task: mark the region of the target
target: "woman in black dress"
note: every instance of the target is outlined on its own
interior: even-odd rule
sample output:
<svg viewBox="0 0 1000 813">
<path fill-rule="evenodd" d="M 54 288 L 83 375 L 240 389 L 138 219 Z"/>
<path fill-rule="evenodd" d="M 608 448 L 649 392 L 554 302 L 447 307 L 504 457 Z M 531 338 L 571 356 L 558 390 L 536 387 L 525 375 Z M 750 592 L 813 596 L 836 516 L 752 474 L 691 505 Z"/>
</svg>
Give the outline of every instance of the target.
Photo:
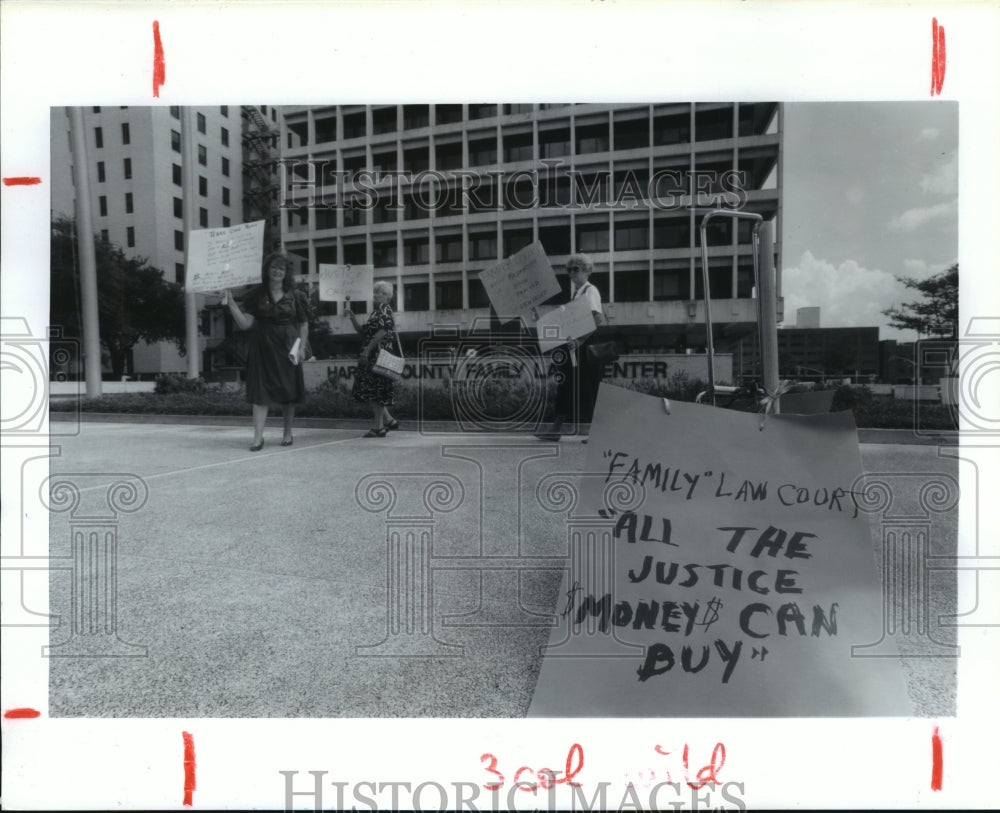
<svg viewBox="0 0 1000 813">
<path fill-rule="evenodd" d="M 283 418 L 283 446 L 292 446 L 295 406 L 305 402 L 304 376 L 301 365 L 306 345 L 311 314 L 306 295 L 292 287 L 290 262 L 283 254 L 272 254 L 265 258 L 262 271 L 262 283 L 245 297 L 242 310 L 227 291 L 228 305 L 238 328 L 251 331 L 247 367 L 246 398 L 253 406 L 253 422 L 254 436 L 250 451 L 259 451 L 263 445 L 263 432 L 270 405 L 280 405 Z M 292 352 L 298 338 L 298 347 Z"/>
<path fill-rule="evenodd" d="M 385 437 L 388 430 L 399 429 L 399 423 L 389 412 L 387 407 L 392 406 L 394 382 L 390 379 L 373 373 L 371 369 L 380 347 L 394 353 L 398 353 L 395 324 L 390 304 L 393 296 L 393 285 L 385 281 L 377 281 L 373 287 L 374 307 L 366 323 L 362 326 L 353 312 L 347 307 L 347 313 L 356 331 L 362 334 L 362 342 L 352 394 L 356 400 L 369 403 L 372 408 L 374 427 L 362 437 L 368 438 Z"/>
</svg>

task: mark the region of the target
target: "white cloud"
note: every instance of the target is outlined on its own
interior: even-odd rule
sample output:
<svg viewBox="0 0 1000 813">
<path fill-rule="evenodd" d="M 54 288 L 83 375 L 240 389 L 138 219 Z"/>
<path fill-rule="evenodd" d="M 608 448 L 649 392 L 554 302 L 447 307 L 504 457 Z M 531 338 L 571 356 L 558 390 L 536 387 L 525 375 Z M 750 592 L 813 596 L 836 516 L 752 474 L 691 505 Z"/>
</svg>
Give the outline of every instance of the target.
<svg viewBox="0 0 1000 813">
<path fill-rule="evenodd" d="M 924 128 L 918 135 L 917 142 L 934 141 L 940 136 L 940 130 L 937 128 Z"/>
<path fill-rule="evenodd" d="M 919 259 L 904 259 L 903 266 L 907 276 L 918 278 L 922 278 L 928 275 L 928 265 L 926 261 Z"/>
<path fill-rule="evenodd" d="M 947 202 L 928 207 L 919 207 L 910 209 L 895 217 L 887 224 L 890 231 L 907 233 L 915 231 L 935 219 L 946 218 L 957 220 L 957 199 Z"/>
<path fill-rule="evenodd" d="M 880 338 L 907 338 L 904 334 L 886 328 L 887 319 L 880 311 L 913 299 L 913 292 L 908 290 L 889 273 L 862 267 L 855 260 L 848 260 L 837 266 L 806 251 L 794 267 L 785 267 L 782 272 L 782 291 L 784 298 L 785 325 L 795 325 L 796 310 L 801 307 L 819 306 L 821 310 L 821 327 L 881 327 Z"/>
<path fill-rule="evenodd" d="M 952 154 L 949 160 L 939 166 L 934 172 L 922 175 L 920 182 L 920 188 L 925 194 L 956 195 L 958 187 L 958 173 L 957 154 Z"/>
</svg>

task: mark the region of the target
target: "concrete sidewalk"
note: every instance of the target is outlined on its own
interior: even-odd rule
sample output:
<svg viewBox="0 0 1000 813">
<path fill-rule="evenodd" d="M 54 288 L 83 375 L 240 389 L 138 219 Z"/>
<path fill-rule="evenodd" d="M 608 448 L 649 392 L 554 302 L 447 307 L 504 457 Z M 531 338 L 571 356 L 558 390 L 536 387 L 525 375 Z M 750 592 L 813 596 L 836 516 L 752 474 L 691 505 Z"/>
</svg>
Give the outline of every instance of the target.
<svg viewBox="0 0 1000 813">
<path fill-rule="evenodd" d="M 116 569 L 97 576 L 116 590 L 116 611 L 87 608 L 88 597 L 80 594 L 74 630 L 70 571 L 54 571 L 50 581 L 51 609 L 62 621 L 50 636 L 56 654 L 89 654 L 103 657 L 54 657 L 49 661 L 51 716 L 180 717 L 521 717 L 528 708 L 539 669 L 539 648 L 548 638 L 567 550 L 567 503 L 557 484 L 582 472 L 587 449 L 578 436 L 553 445 L 522 435 L 473 435 L 394 432 L 385 439 L 363 439 L 364 424 L 347 428 L 312 428 L 299 421 L 292 448 L 280 448 L 280 422 L 270 419 L 264 450 L 251 454 L 249 420 L 223 425 L 84 421 L 77 436 L 54 438 L 50 472 L 75 486 L 79 503 L 50 517 L 50 556 L 72 556 L 71 536 L 97 517 L 118 534 Z M 955 713 L 955 660 L 923 658 L 904 663 L 912 697 L 921 716 Z M 865 471 L 955 473 L 956 464 L 928 446 L 862 445 Z M 935 546 L 955 549 L 954 515 L 936 529 Z M 935 607 L 955 610 L 954 583 L 939 583 Z M 117 637 L 88 632 L 86 618 L 99 616 L 117 629 Z M 877 562 L 881 562 L 881 530 L 872 527 Z"/>
</svg>

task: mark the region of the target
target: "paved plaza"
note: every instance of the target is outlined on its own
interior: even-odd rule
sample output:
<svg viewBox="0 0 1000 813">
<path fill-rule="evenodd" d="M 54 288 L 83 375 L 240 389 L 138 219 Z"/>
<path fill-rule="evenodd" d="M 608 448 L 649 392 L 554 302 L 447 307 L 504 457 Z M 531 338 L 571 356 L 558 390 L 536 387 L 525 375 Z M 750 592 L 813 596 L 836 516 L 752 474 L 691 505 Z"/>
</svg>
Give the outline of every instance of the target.
<svg viewBox="0 0 1000 813">
<path fill-rule="evenodd" d="M 72 498 L 53 490 L 49 555 L 73 558 L 72 540 L 89 527 L 117 535 L 117 554 L 99 578 L 114 590 L 114 605 L 95 608 L 87 603 L 100 600 L 76 588 L 71 570 L 55 571 L 50 579 L 50 610 L 61 619 L 50 635 L 56 657 L 50 659 L 50 714 L 54 717 L 523 717 L 528 710 L 558 599 L 571 505 L 561 487 L 583 471 L 588 448 L 578 436 L 547 444 L 528 435 L 422 432 L 407 427 L 382 439 L 363 439 L 364 424 L 300 422 L 292 448 L 280 448 L 280 421 L 270 419 L 263 451 L 249 453 L 250 421 L 183 422 L 83 421 L 78 435 L 53 438 L 52 481 L 72 483 Z M 941 648 L 923 636 L 897 636 L 903 659 L 911 700 L 921 717 L 955 714 L 955 658 L 937 657 L 956 637 L 937 617 L 957 611 L 953 573 L 930 574 L 932 632 Z M 933 445 L 861 443 L 865 472 L 906 476 L 893 488 L 914 489 L 937 474 L 958 480 L 958 464 Z M 957 510 L 932 518 L 931 553 L 955 552 Z M 872 524 L 874 557 L 881 568 L 883 527 Z M 87 618 L 113 624 L 116 635 L 92 633 Z"/>
</svg>

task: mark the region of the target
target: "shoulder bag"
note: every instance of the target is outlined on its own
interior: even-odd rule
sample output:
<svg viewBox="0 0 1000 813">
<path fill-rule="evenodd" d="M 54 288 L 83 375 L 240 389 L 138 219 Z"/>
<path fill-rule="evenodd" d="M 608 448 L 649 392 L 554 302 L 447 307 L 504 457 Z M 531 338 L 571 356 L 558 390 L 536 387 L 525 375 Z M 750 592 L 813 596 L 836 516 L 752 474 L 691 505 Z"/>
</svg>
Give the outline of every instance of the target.
<svg viewBox="0 0 1000 813">
<path fill-rule="evenodd" d="M 399 353 L 398 357 L 386 349 L 380 348 L 372 368 L 373 373 L 392 380 L 399 380 L 402 376 L 404 362 L 401 346 L 397 331 L 395 335 L 397 348 Z"/>
</svg>

